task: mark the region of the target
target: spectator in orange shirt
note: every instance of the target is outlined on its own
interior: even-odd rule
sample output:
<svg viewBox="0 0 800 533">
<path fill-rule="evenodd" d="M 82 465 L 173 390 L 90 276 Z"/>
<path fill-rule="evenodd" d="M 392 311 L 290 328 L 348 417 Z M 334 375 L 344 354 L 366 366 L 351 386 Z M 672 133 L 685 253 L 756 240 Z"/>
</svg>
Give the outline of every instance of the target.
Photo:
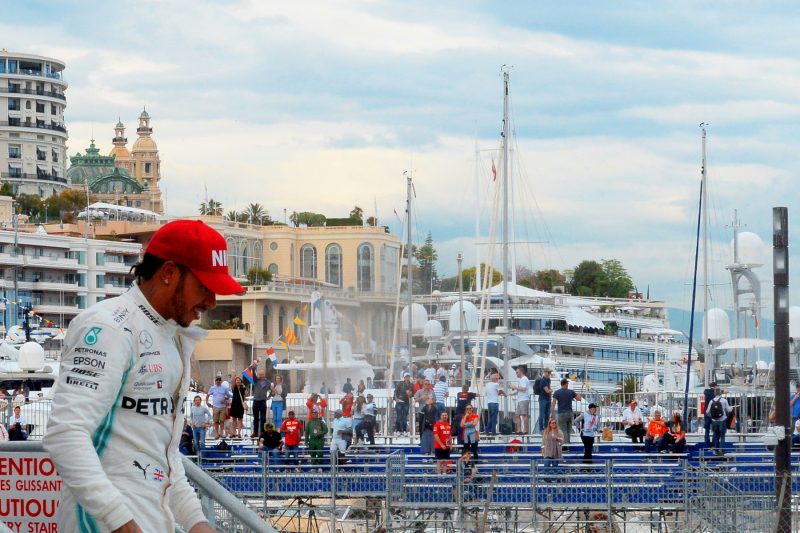
<svg viewBox="0 0 800 533">
<path fill-rule="evenodd" d="M 661 443 L 660 441 L 669 430 L 665 420 L 661 416 L 661 411 L 655 410 L 653 419 L 647 424 L 647 433 L 644 440 L 645 450 L 646 453 L 653 453 Z"/>
</svg>

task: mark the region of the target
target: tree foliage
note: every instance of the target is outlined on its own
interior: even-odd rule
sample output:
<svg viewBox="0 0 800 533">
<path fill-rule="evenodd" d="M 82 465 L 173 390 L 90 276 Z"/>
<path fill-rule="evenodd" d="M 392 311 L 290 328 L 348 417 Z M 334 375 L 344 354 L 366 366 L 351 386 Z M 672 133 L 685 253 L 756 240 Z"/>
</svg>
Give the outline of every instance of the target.
<svg viewBox="0 0 800 533">
<path fill-rule="evenodd" d="M 414 258 L 416 259 L 420 274 L 414 281 L 414 292 L 418 294 L 428 294 L 438 286 L 438 275 L 436 269 L 436 262 L 438 259 L 438 254 L 433 245 L 432 234 L 429 232 L 423 245 L 413 251 Z"/>
<path fill-rule="evenodd" d="M 522 286 L 544 291 L 551 292 L 555 286 L 565 286 L 565 275 L 554 269 L 550 269 L 534 271 L 526 267 L 517 267 L 517 283 Z"/>
<path fill-rule="evenodd" d="M 248 271 L 246 276 L 248 280 L 251 285 L 257 285 L 268 282 L 272 280 L 272 273 L 267 269 L 255 267 L 251 267 Z"/>
<path fill-rule="evenodd" d="M 462 269 L 463 289 L 466 291 L 475 290 L 477 286 L 475 279 L 476 267 Z M 452 277 L 444 278 L 441 284 L 441 290 L 445 292 L 453 292 L 458 290 L 458 275 Z M 492 279 L 490 285 L 494 286 L 498 284 L 502 281 L 502 276 L 499 270 L 492 270 Z M 481 284 L 483 284 L 487 267 L 485 263 L 481 263 L 480 267 L 481 271 Z"/>
<path fill-rule="evenodd" d="M 619 298 L 626 298 L 634 286 L 631 278 L 620 261 L 614 259 L 597 262 L 593 260 L 584 260 L 575 268 L 572 274 L 571 287 L 571 293 L 582 296 L 599 296 Z"/>
<path fill-rule="evenodd" d="M 199 214 L 207 216 L 223 216 L 223 208 L 222 203 L 213 199 L 208 199 L 208 202 L 202 202 L 199 207 Z"/>
<path fill-rule="evenodd" d="M 350 218 L 358 222 L 358 225 L 363 225 L 363 209 L 357 206 L 355 206 L 351 211 L 349 215 Z"/>
<path fill-rule="evenodd" d="M 303 225 L 310 227 L 314 227 L 325 226 L 326 219 L 325 215 L 312 212 L 295 212 L 290 215 L 290 222 L 296 227 Z"/>
</svg>

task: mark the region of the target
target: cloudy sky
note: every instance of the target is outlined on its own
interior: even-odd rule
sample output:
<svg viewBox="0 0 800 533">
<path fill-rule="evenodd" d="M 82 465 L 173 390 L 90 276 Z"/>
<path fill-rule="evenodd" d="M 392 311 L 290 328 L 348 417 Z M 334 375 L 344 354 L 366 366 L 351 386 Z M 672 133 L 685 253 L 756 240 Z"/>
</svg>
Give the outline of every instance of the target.
<svg viewBox="0 0 800 533">
<path fill-rule="evenodd" d="M 285 210 L 309 210 L 342 217 L 356 204 L 400 232 L 393 208 L 402 214 L 405 191 L 404 171 L 414 170 L 416 189 L 414 228 L 419 236 L 431 231 L 439 253 L 439 272 L 452 275 L 458 250 L 474 262 L 476 212 L 485 242 L 491 215 L 491 159 L 497 160 L 502 111 L 501 65 L 510 65 L 514 144 L 515 239 L 517 263 L 535 268 L 571 268 L 582 259 L 620 259 L 640 288 L 676 307 L 688 308 L 701 151 L 699 123 L 707 121 L 713 263 L 712 299 L 721 306 L 730 304 L 724 268 L 735 208 L 746 226 L 769 242 L 772 205 L 796 206 L 800 123 L 800 42 L 797 38 L 798 11 L 794 2 L 596 2 L 364 1 L 278 2 L 262 0 L 97 2 L 28 0 L 7 5 L 0 26 L 0 48 L 54 56 L 67 62 L 69 152 L 83 151 L 92 135 L 108 150 L 118 115 L 132 130 L 143 105 L 148 107 L 162 159 L 170 215 L 195 213 L 206 189 L 229 210 L 258 200 L 279 220 Z M 767 315 L 771 315 L 771 275 L 762 269 Z M 480 153 L 476 186 L 476 136 Z"/>
</svg>

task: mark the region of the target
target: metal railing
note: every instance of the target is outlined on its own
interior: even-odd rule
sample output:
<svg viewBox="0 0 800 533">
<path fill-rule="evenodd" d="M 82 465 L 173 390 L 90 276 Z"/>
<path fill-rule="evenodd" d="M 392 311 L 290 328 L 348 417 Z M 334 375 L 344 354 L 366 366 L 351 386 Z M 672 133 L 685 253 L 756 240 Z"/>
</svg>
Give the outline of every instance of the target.
<svg viewBox="0 0 800 533">
<path fill-rule="evenodd" d="M 227 533 L 277 533 L 275 529 L 267 523 L 249 507 L 234 496 L 188 458 L 181 457 L 187 478 L 197 491 L 203 511 L 210 525 L 220 531 Z M 34 453 L 43 453 L 44 449 L 40 441 L 27 441 L 23 442 L 0 442 L 0 454 L 11 452 Z M 5 531 L 0 528 L 0 533 Z"/>
<path fill-rule="evenodd" d="M 4 92 L 10 94 L 22 94 L 38 96 L 42 96 L 54 98 L 66 101 L 66 95 L 59 93 L 50 91 L 25 89 L 19 87 L 15 87 L 9 86 L 7 89 L 0 87 L 0 92 Z"/>
</svg>

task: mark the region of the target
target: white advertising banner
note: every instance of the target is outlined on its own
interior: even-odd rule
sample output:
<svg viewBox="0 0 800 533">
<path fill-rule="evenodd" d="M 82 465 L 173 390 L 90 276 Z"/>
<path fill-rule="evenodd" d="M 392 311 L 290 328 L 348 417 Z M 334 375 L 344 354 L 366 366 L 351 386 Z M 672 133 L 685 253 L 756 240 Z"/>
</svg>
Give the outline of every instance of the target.
<svg viewBox="0 0 800 533">
<path fill-rule="evenodd" d="M 58 533 L 55 517 L 60 500 L 61 481 L 54 464 L 45 452 L 9 452 L 0 454 L 0 521 L 13 531 L 23 533 Z"/>
</svg>

